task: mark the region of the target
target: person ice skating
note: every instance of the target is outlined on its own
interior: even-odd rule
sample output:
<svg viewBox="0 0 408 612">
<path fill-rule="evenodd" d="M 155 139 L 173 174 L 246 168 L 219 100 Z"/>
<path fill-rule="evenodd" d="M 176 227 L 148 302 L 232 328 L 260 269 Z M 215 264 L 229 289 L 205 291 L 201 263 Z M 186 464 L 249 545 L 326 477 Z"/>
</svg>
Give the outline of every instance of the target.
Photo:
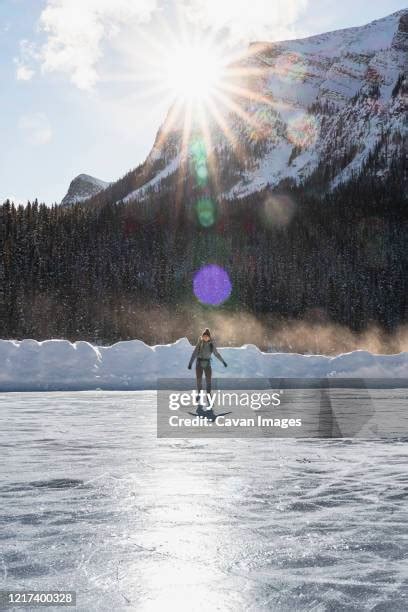
<svg viewBox="0 0 408 612">
<path fill-rule="evenodd" d="M 206 388 L 207 394 L 211 394 L 211 380 L 212 376 L 211 357 L 213 353 L 226 368 L 227 364 L 217 349 L 214 341 L 211 337 L 210 329 L 206 328 L 199 339 L 191 357 L 188 367 L 190 370 L 196 358 L 196 367 L 197 389 L 198 396 L 201 396 L 202 384 L 202 378 L 204 372 L 206 381 Z"/>
</svg>

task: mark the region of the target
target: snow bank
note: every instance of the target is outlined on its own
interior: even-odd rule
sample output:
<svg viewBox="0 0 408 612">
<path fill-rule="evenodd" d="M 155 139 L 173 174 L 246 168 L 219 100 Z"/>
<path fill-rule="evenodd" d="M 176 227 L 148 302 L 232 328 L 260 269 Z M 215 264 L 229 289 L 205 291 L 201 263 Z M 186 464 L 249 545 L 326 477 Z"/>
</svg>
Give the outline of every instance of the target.
<svg viewBox="0 0 408 612">
<path fill-rule="evenodd" d="M 72 343 L 66 340 L 48 340 L 41 342 L 28 339 L 22 341 L 0 340 L 0 391 L 12 391 L 106 389 L 116 390 L 135 389 L 155 389 L 158 377 L 193 378 L 194 372 L 186 369 L 193 348 L 187 339 L 183 338 L 172 344 L 151 347 L 139 340 L 125 341 L 109 346 L 96 346 L 84 341 Z M 334 357 L 279 353 L 263 353 L 255 345 L 245 345 L 239 348 L 222 348 L 222 354 L 228 364 L 227 370 L 214 358 L 214 377 L 288 377 L 293 378 L 312 377 L 402 378 L 408 379 L 408 352 L 392 355 L 377 355 L 364 351 L 356 351 Z"/>
</svg>

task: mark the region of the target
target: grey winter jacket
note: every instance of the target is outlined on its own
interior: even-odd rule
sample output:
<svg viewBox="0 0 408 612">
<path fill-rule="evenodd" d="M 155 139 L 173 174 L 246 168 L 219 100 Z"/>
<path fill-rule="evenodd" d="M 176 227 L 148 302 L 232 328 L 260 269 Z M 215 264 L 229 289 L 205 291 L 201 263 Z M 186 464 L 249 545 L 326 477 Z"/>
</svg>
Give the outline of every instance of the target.
<svg viewBox="0 0 408 612">
<path fill-rule="evenodd" d="M 190 369 L 195 359 L 206 360 L 209 364 L 211 359 L 211 355 L 214 354 L 220 362 L 226 365 L 224 360 L 218 351 L 215 344 L 214 340 L 211 339 L 210 341 L 206 342 L 199 338 L 195 348 L 192 354 L 189 364 Z"/>
</svg>

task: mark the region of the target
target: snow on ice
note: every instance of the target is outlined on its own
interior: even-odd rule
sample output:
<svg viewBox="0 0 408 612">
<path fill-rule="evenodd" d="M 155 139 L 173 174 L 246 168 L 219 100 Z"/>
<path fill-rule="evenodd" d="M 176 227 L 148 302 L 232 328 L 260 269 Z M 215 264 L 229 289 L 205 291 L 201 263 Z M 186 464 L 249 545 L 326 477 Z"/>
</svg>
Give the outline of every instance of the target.
<svg viewBox="0 0 408 612">
<path fill-rule="evenodd" d="M 185 337 L 172 344 L 149 346 L 140 340 L 123 341 L 110 346 L 97 346 L 84 341 L 72 343 L 66 340 L 54 339 L 41 342 L 29 339 L 21 340 L 0 340 L 0 391 L 80 390 L 107 389 L 111 390 L 156 389 L 157 378 L 175 377 L 180 378 L 194 377 L 194 373 L 186 369 L 193 347 Z M 408 378 L 408 352 L 392 355 L 378 355 L 360 350 L 332 357 L 321 355 L 306 355 L 291 353 L 263 353 L 255 345 L 245 345 L 241 347 L 222 348 L 222 353 L 228 364 L 226 370 L 214 360 L 214 377 L 260 377 L 280 377 L 297 378 L 308 377 Z"/>
</svg>

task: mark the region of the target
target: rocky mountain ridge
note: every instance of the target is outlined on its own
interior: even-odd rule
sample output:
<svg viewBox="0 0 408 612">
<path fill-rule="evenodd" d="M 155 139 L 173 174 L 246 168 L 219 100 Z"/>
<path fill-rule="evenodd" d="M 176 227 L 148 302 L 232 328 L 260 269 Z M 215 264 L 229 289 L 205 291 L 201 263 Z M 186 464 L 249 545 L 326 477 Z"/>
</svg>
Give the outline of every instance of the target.
<svg viewBox="0 0 408 612">
<path fill-rule="evenodd" d="M 380 180 L 387 175 L 395 159 L 405 154 L 407 143 L 407 106 L 408 10 L 403 10 L 363 26 L 335 31 L 303 39 L 279 42 L 258 42 L 251 45 L 245 58 L 233 66 L 234 81 L 230 83 L 229 100 L 215 112 L 207 110 L 204 130 L 201 116 L 193 110 L 188 143 L 183 140 L 185 113 L 181 112 L 175 121 L 171 109 L 145 162 L 92 199 L 97 203 L 141 201 L 158 192 L 174 193 L 176 184 L 188 181 L 196 165 L 197 151 L 201 161 L 201 170 L 208 174 L 208 182 L 219 198 L 230 199 L 241 198 L 261 190 L 291 184 L 299 186 L 310 183 L 327 192 L 363 173 L 372 173 Z"/>
<path fill-rule="evenodd" d="M 69 205 L 84 201 L 95 195 L 108 187 L 111 184 L 86 174 L 80 174 L 72 180 L 66 195 L 64 197 L 61 202 L 62 205 Z"/>
</svg>

